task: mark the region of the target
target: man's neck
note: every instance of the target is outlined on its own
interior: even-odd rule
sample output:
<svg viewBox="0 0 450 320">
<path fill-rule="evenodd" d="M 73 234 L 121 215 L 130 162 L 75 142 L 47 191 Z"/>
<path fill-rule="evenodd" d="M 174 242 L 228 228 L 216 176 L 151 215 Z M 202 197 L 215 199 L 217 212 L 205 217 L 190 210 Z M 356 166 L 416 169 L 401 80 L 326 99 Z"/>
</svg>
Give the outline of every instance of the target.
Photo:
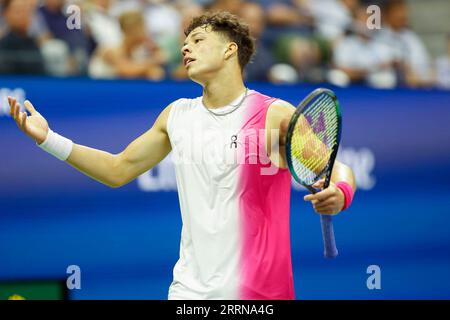
<svg viewBox="0 0 450 320">
<path fill-rule="evenodd" d="M 217 108 L 225 106 L 229 104 L 245 92 L 246 88 L 243 82 L 241 77 L 222 77 L 220 80 L 210 81 L 203 87 L 203 102 L 207 108 Z"/>
</svg>

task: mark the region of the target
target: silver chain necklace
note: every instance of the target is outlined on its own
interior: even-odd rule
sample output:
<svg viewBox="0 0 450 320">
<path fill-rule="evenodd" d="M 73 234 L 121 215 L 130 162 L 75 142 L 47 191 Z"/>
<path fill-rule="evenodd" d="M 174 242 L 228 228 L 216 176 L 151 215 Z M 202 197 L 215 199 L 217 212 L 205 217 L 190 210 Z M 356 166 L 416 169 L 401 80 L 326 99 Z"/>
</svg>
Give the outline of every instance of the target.
<svg viewBox="0 0 450 320">
<path fill-rule="evenodd" d="M 235 107 L 231 110 L 225 113 L 216 113 L 211 110 L 212 109 L 207 108 L 205 104 L 203 102 L 203 98 L 202 100 L 202 104 L 206 110 L 215 116 L 224 116 L 232 113 L 238 109 L 242 104 L 246 98 L 248 93 L 248 88 L 246 87 L 245 93 L 243 97 L 239 103 L 236 105 L 232 107 Z"/>
</svg>

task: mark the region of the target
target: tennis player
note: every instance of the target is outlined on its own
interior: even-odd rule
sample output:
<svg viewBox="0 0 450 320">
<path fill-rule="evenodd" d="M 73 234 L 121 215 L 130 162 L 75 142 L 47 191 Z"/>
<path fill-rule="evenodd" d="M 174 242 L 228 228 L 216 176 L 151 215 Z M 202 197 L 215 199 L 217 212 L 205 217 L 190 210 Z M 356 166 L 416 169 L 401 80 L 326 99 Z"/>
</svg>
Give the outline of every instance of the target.
<svg viewBox="0 0 450 320">
<path fill-rule="evenodd" d="M 123 186 L 156 165 L 172 151 L 174 160 L 183 226 L 180 245 L 180 255 L 173 271 L 173 280 L 168 293 L 168 299 L 295 299 L 290 244 L 289 214 L 291 177 L 286 165 L 283 143 L 288 122 L 296 107 L 285 101 L 267 96 L 245 87 L 243 80 L 244 68 L 254 53 L 254 40 L 250 37 L 248 26 L 229 12 L 208 13 L 193 19 L 185 32 L 186 38 L 181 50 L 189 78 L 203 86 L 203 96 L 193 99 L 179 99 L 167 106 L 160 114 L 151 128 L 131 143 L 118 155 L 77 144 L 51 130 L 46 120 L 28 100 L 24 103 L 26 111 L 22 112 L 15 98 L 9 97 L 11 113 L 19 128 L 34 140 L 41 148 L 90 177 L 113 188 Z M 311 202 L 316 212 L 323 214 L 337 214 L 349 205 L 355 189 L 354 176 L 350 168 L 336 161 L 329 187 L 313 195 L 307 195 L 304 199 Z M 321 188 L 323 181 L 319 181 L 314 187 Z M 231 158 L 237 161 L 217 161 Z"/>
</svg>

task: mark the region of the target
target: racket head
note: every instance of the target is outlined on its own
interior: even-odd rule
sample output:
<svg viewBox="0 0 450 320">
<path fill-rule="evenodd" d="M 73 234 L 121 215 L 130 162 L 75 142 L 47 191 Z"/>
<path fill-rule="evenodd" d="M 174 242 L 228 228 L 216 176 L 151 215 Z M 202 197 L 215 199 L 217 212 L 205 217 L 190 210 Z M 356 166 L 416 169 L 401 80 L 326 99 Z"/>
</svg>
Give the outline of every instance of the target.
<svg viewBox="0 0 450 320">
<path fill-rule="evenodd" d="M 324 188 L 328 187 L 330 180 L 332 170 L 339 146 L 341 137 L 342 121 L 340 106 L 336 96 L 334 92 L 325 88 L 318 88 L 312 92 L 300 102 L 289 123 L 286 138 L 286 158 L 289 169 L 295 180 L 313 192 L 316 192 L 311 186 L 325 175 L 326 177 Z M 306 142 L 302 142 L 302 137 L 301 130 L 308 130 L 308 136 L 312 134 L 320 140 L 326 147 L 326 152 L 319 152 L 317 159 L 324 160 L 320 168 L 317 165 L 317 161 L 309 161 L 303 157 L 304 152 L 313 152 L 311 146 Z M 309 164 L 310 168 L 306 168 Z"/>
</svg>

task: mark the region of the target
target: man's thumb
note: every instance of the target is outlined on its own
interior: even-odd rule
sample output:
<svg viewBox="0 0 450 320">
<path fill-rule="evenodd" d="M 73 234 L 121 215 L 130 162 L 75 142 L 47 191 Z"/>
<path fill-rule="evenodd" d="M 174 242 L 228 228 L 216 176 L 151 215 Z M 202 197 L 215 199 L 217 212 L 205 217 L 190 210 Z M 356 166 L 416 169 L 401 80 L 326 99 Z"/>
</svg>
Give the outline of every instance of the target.
<svg viewBox="0 0 450 320">
<path fill-rule="evenodd" d="M 32 115 L 37 113 L 37 112 L 34 107 L 29 100 L 26 100 L 24 103 L 25 108 L 29 111 Z"/>
</svg>

